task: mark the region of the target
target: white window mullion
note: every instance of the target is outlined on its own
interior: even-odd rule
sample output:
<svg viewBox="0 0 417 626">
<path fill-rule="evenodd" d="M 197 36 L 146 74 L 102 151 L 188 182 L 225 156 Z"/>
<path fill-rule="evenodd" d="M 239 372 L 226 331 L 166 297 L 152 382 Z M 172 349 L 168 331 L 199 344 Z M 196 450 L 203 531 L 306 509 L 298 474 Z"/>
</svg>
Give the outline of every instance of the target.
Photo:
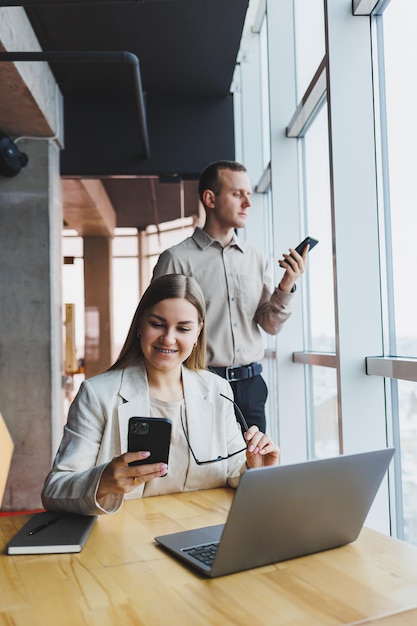
<svg viewBox="0 0 417 626">
<path fill-rule="evenodd" d="M 365 375 L 365 356 L 382 353 L 381 280 L 379 262 L 379 234 L 376 180 L 375 141 L 370 25 L 369 17 L 354 17 L 350 10 L 351 0 L 325 0 L 328 54 L 328 93 L 333 193 L 337 325 L 337 353 L 339 360 L 339 416 L 342 422 L 343 452 L 350 453 L 387 446 L 384 382 Z M 374 524 L 389 531 L 388 490 L 382 490 L 374 507 Z"/>
<path fill-rule="evenodd" d="M 297 140 L 286 138 L 285 130 L 297 106 L 296 95 L 297 90 L 296 83 L 294 19 L 293 0 L 267 0 L 268 28 L 268 46 L 270 93 L 271 159 L 271 177 L 273 216 L 273 232 L 276 260 L 290 247 L 296 246 L 302 237 L 301 227 Z M 307 434 L 304 365 L 292 363 L 292 353 L 303 348 L 302 286 L 300 280 L 294 300 L 293 314 L 277 338 L 277 379 L 279 442 L 281 447 L 282 462 L 293 462 L 307 458 Z M 284 273 L 275 262 L 276 285 Z"/>
</svg>

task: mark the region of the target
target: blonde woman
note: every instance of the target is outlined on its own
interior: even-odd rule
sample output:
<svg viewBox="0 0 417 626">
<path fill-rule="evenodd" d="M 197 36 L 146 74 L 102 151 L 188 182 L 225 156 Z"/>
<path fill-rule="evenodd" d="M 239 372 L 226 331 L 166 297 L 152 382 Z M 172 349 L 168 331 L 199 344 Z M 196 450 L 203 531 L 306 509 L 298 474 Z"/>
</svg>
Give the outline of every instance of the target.
<svg viewBox="0 0 417 626">
<path fill-rule="evenodd" d="M 177 274 L 163 276 L 152 282 L 141 298 L 119 357 L 109 370 L 83 382 L 70 408 L 62 441 L 42 492 L 42 500 L 46 509 L 92 515 L 116 512 L 122 505 L 124 498 L 134 498 L 186 491 L 237 485 L 241 474 L 248 468 L 279 463 L 279 448 L 254 425 L 243 433 L 235 418 L 232 390 L 228 382 L 206 369 L 205 320 L 204 298 L 197 282 L 192 278 Z M 148 458 L 151 451 L 127 452 L 127 434 L 129 417 L 168 417 L 172 422 L 171 444 L 168 465 L 160 463 L 131 466 L 131 462 Z"/>
</svg>

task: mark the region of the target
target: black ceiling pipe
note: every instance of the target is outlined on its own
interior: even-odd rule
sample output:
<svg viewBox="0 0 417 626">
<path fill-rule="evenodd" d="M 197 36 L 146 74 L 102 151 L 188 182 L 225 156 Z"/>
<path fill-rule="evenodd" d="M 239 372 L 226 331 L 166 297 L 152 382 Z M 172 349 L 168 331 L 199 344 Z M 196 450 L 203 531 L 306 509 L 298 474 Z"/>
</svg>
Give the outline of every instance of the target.
<svg viewBox="0 0 417 626">
<path fill-rule="evenodd" d="M 145 154 L 146 158 L 150 158 L 150 149 L 142 85 L 138 57 L 132 53 L 124 51 L 44 51 L 42 52 L 0 52 L 0 62 L 26 61 L 59 62 L 117 62 L 130 64 L 133 70 L 133 74 L 136 100 L 138 109 L 141 134 L 145 149 Z"/>
</svg>

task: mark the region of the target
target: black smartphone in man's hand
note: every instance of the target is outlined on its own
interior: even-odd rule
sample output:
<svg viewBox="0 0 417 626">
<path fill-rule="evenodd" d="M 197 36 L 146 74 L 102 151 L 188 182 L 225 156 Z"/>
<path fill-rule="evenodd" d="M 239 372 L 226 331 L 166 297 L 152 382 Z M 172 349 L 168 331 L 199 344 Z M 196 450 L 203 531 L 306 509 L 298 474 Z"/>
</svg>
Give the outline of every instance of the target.
<svg viewBox="0 0 417 626">
<path fill-rule="evenodd" d="M 172 424 L 171 420 L 164 418 L 138 417 L 132 417 L 129 419 L 128 432 L 128 452 L 145 451 L 149 451 L 151 455 L 147 458 L 129 463 L 130 466 L 154 463 L 163 463 L 168 464 Z"/>
<path fill-rule="evenodd" d="M 318 244 L 318 240 L 313 238 L 309 236 L 307 236 L 295 249 L 295 250 L 298 254 L 302 255 L 304 249 L 307 245 L 311 246 L 309 248 L 309 252 Z"/>
</svg>

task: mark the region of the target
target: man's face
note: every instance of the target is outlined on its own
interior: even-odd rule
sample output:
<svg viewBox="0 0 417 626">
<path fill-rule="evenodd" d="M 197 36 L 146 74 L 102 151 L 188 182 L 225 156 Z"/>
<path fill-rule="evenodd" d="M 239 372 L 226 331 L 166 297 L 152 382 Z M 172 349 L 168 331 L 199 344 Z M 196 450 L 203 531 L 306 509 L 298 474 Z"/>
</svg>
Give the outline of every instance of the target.
<svg viewBox="0 0 417 626">
<path fill-rule="evenodd" d="M 245 226 L 249 208 L 251 205 L 250 199 L 251 189 L 249 178 L 246 172 L 224 169 L 219 171 L 220 193 L 213 197 L 214 205 L 212 209 L 214 218 L 220 226 L 228 228 L 242 228 Z"/>
</svg>

